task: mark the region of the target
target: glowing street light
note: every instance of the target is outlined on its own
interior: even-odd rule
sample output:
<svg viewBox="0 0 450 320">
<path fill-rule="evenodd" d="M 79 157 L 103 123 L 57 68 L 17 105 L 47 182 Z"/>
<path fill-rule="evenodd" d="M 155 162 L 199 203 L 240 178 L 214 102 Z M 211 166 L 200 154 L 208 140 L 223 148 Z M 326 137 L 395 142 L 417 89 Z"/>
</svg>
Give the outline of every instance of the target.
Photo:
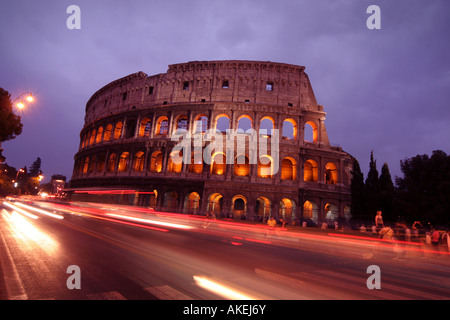
<svg viewBox="0 0 450 320">
<path fill-rule="evenodd" d="M 34 101 L 35 100 L 33 94 L 30 92 L 25 92 L 17 97 L 14 101 L 16 107 L 20 110 L 24 109 L 26 105 L 25 105 L 24 101 L 26 101 L 30 103 Z"/>
</svg>

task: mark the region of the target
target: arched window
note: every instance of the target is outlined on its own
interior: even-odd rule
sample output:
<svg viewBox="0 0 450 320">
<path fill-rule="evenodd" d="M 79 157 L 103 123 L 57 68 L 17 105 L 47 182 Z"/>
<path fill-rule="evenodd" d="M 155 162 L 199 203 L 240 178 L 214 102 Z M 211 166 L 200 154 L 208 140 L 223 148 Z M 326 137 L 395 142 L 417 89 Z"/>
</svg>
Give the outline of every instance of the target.
<svg viewBox="0 0 450 320">
<path fill-rule="evenodd" d="M 310 159 L 306 161 L 304 165 L 304 181 L 311 182 L 317 182 L 318 180 L 318 166 L 316 161 Z"/>
<path fill-rule="evenodd" d="M 118 172 L 126 172 L 129 168 L 129 164 L 130 156 L 129 152 L 123 152 L 120 157 L 119 159 Z"/>
<path fill-rule="evenodd" d="M 94 142 L 98 143 L 102 141 L 103 129 L 103 128 L 104 127 L 100 126 L 97 131 L 96 141 Z"/>
<path fill-rule="evenodd" d="M 307 200 L 307 201 L 304 202 L 303 209 L 303 218 L 312 220 L 313 222 L 317 222 L 318 220 L 318 207 L 316 203 L 312 202 L 311 202 Z"/>
<path fill-rule="evenodd" d="M 273 134 L 274 124 L 274 120 L 270 117 L 265 117 L 263 118 L 262 118 L 260 123 L 259 134 L 271 136 Z"/>
<path fill-rule="evenodd" d="M 317 143 L 318 141 L 318 128 L 316 123 L 312 121 L 308 121 L 305 125 L 305 130 L 304 139 L 305 141 Z"/>
<path fill-rule="evenodd" d="M 282 160 L 281 167 L 281 179 L 284 180 L 296 180 L 296 164 L 293 158 L 285 158 Z"/>
<path fill-rule="evenodd" d="M 325 179 L 326 184 L 337 184 L 338 182 L 338 172 L 336 164 L 330 162 L 325 165 Z"/>
<path fill-rule="evenodd" d="M 223 196 L 219 193 L 215 193 L 211 195 L 210 195 L 207 207 L 208 212 L 209 211 L 213 211 L 216 215 L 221 214 L 222 210 L 223 200 Z"/>
<path fill-rule="evenodd" d="M 151 121 L 149 118 L 145 118 L 141 120 L 139 127 L 139 137 L 146 137 L 150 136 L 151 126 Z"/>
<path fill-rule="evenodd" d="M 251 129 L 252 129 L 252 120 L 250 116 L 246 115 L 243 115 L 239 117 L 237 123 L 237 129 L 239 133 L 244 133 Z"/>
<path fill-rule="evenodd" d="M 114 153 L 113 153 L 109 155 L 107 165 L 107 172 L 114 172 L 115 170 L 117 158 L 117 155 Z"/>
<path fill-rule="evenodd" d="M 237 176 L 248 176 L 250 171 L 250 167 L 249 160 L 248 156 L 244 155 L 238 155 L 237 157 L 236 155 L 234 166 L 234 174 Z"/>
<path fill-rule="evenodd" d="M 224 114 L 221 114 L 216 117 L 215 126 L 215 128 L 216 132 L 221 133 L 226 133 L 226 129 L 230 129 L 230 120 L 229 116 Z"/>
<path fill-rule="evenodd" d="M 196 192 L 192 192 L 186 196 L 185 201 L 184 208 L 184 212 L 190 214 L 195 214 L 199 211 L 200 203 L 200 195 Z"/>
<path fill-rule="evenodd" d="M 173 151 L 170 155 L 168 162 L 168 172 L 180 173 L 182 171 L 183 161 L 183 154 L 182 150 L 178 151 Z"/>
<path fill-rule="evenodd" d="M 94 144 L 96 135 L 96 130 L 94 129 L 91 131 L 90 140 L 89 144 L 92 145 Z"/>
<path fill-rule="evenodd" d="M 189 166 L 189 172 L 200 174 L 203 172 L 203 164 L 202 153 L 200 152 L 192 152 L 191 162 Z"/>
<path fill-rule="evenodd" d="M 162 170 L 163 159 L 163 155 L 161 151 L 156 151 L 152 153 L 150 163 L 150 168 L 149 168 L 151 172 L 161 172 Z"/>
<path fill-rule="evenodd" d="M 108 124 L 105 129 L 103 140 L 105 141 L 109 141 L 111 139 L 112 133 L 112 128 L 113 130 L 112 124 Z"/>
<path fill-rule="evenodd" d="M 181 134 L 187 131 L 188 127 L 188 117 L 184 115 L 180 115 L 182 116 L 179 116 L 176 122 L 176 125 L 175 132 Z"/>
<path fill-rule="evenodd" d="M 139 172 L 143 171 L 144 165 L 144 152 L 142 151 L 140 151 L 135 154 L 134 159 L 133 170 L 137 172 Z"/>
<path fill-rule="evenodd" d="M 90 160 L 89 157 L 86 157 L 84 160 L 83 169 L 82 173 L 84 174 L 88 173 Z"/>
<path fill-rule="evenodd" d="M 211 172 L 213 174 L 222 175 L 226 173 L 226 156 L 224 153 L 220 152 L 221 153 L 217 153 L 212 157 Z"/>
<path fill-rule="evenodd" d="M 258 216 L 262 218 L 271 216 L 271 205 L 269 199 L 268 199 L 264 197 L 259 197 L 256 201 L 255 207 L 255 211 Z"/>
<path fill-rule="evenodd" d="M 208 117 L 205 115 L 199 115 L 195 118 L 194 125 L 194 133 L 203 133 L 207 131 L 208 127 Z"/>
<path fill-rule="evenodd" d="M 292 140 L 296 139 L 297 135 L 297 123 L 292 119 L 286 119 L 283 121 L 282 128 L 282 138 L 286 140 Z"/>
<path fill-rule="evenodd" d="M 121 138 L 123 126 L 123 123 L 120 121 L 116 123 L 114 130 L 114 134 L 113 138 L 116 139 L 117 139 Z"/>
<path fill-rule="evenodd" d="M 292 200 L 287 198 L 283 198 L 280 202 L 279 209 L 279 216 L 284 217 L 282 218 L 290 220 L 295 217 L 295 202 Z"/>
<path fill-rule="evenodd" d="M 156 123 L 155 131 L 155 135 L 160 135 L 164 136 L 168 134 L 169 126 L 169 122 L 167 117 L 166 116 L 163 116 L 159 117 Z"/>
<path fill-rule="evenodd" d="M 267 155 L 264 155 L 259 158 L 258 165 L 258 176 L 264 178 L 272 178 L 273 176 L 273 162 L 271 157 Z"/>
</svg>

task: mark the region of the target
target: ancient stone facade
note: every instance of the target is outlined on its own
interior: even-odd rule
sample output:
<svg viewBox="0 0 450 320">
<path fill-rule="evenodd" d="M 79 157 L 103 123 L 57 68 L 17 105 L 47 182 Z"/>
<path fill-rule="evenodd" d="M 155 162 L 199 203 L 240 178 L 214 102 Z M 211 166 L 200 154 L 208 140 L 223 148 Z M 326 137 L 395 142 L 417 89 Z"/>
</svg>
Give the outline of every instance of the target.
<svg viewBox="0 0 450 320">
<path fill-rule="evenodd" d="M 207 211 L 215 211 L 216 215 L 260 219 L 273 215 L 293 222 L 308 219 L 316 222 L 344 217 L 349 213 L 352 157 L 340 148 L 330 145 L 325 125 L 325 113 L 322 106 L 317 103 L 310 81 L 302 66 L 260 61 L 194 61 L 169 66 L 167 73 L 149 76 L 141 71 L 112 82 L 94 93 L 86 105 L 85 124 L 80 134 L 80 146 L 76 156 L 71 186 L 74 199 L 123 203 L 154 207 L 158 210 L 202 215 Z M 182 138 L 192 142 L 190 152 L 174 150 Z M 221 142 L 224 148 L 210 148 L 212 141 Z M 182 163 L 175 161 L 174 154 L 186 157 Z M 252 144 L 253 139 L 266 143 L 267 151 L 260 142 Z M 202 138 L 200 144 L 194 142 L 194 136 Z M 211 155 L 208 162 L 204 157 L 207 153 Z"/>
</svg>

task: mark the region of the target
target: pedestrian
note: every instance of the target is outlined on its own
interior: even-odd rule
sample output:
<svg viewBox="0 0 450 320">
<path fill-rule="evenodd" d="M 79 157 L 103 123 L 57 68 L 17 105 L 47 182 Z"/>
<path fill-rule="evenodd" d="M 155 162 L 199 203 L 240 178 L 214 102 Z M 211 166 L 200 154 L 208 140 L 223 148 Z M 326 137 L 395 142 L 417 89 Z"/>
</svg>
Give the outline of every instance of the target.
<svg viewBox="0 0 450 320">
<path fill-rule="evenodd" d="M 432 228 L 431 237 L 431 243 L 433 247 L 437 252 L 437 256 L 440 256 L 439 249 L 439 242 L 440 236 L 439 231 L 438 231 L 434 228 Z"/>
<path fill-rule="evenodd" d="M 384 226 L 382 215 L 382 211 L 378 210 L 376 214 L 375 221 L 375 225 L 377 229 L 377 232 L 381 232 L 380 231 Z"/>
<path fill-rule="evenodd" d="M 267 230 L 267 237 L 270 237 L 271 234 L 275 232 L 276 225 L 277 223 L 273 216 L 271 216 L 267 222 L 268 227 Z"/>
</svg>

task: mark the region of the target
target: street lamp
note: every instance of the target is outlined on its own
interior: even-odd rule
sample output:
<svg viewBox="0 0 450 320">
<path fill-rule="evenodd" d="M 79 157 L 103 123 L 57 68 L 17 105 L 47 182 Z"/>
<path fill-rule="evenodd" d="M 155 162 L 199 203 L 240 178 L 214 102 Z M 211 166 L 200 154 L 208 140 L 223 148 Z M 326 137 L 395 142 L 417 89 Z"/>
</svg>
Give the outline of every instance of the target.
<svg viewBox="0 0 450 320">
<path fill-rule="evenodd" d="M 30 92 L 25 92 L 17 97 L 14 101 L 13 104 L 20 110 L 22 110 L 25 106 L 25 102 L 23 101 L 26 101 L 30 103 L 34 101 L 34 97 L 32 93 Z"/>
</svg>

